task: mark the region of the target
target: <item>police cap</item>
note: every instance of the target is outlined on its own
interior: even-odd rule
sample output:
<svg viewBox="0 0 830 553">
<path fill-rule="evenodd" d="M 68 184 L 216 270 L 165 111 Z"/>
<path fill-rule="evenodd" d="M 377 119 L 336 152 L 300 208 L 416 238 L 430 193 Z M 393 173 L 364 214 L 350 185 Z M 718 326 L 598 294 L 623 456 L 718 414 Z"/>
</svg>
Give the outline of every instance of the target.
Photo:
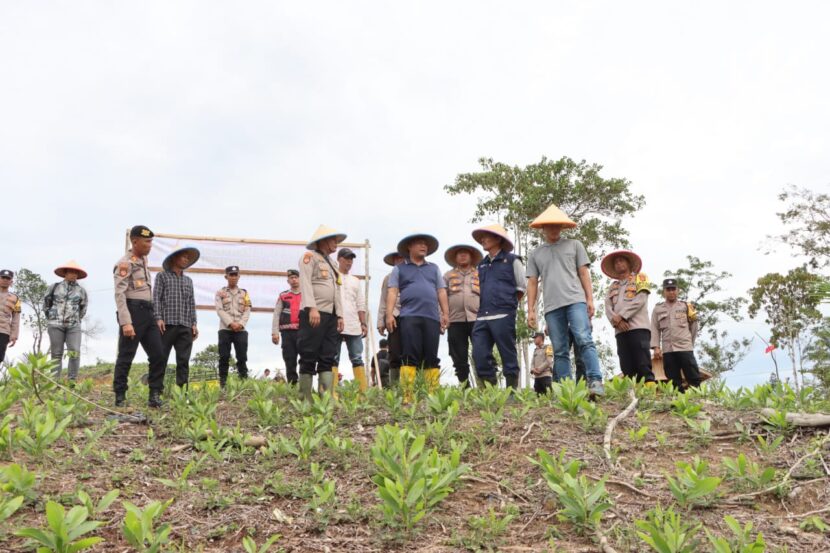
<svg viewBox="0 0 830 553">
<path fill-rule="evenodd" d="M 154 233 L 147 227 L 143 225 L 135 225 L 130 231 L 130 238 L 150 238 L 154 237 Z"/>
</svg>

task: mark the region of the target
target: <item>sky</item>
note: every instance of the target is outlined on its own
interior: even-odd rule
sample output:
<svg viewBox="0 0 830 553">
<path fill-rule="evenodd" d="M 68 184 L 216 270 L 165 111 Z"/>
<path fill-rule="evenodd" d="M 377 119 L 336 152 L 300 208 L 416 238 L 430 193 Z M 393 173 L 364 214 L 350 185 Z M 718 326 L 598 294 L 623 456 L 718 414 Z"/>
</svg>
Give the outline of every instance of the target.
<svg viewBox="0 0 830 553">
<path fill-rule="evenodd" d="M 434 233 L 443 246 L 470 241 L 475 198 L 444 193 L 457 174 L 477 170 L 480 156 L 519 165 L 565 156 L 604 165 L 603 176 L 628 178 L 647 206 L 625 223 L 646 272 L 658 279 L 691 253 L 735 275 L 724 285 L 730 295 L 743 295 L 763 273 L 792 269 L 803 261 L 783 248 L 764 256 L 768 235 L 779 232 L 777 194 L 789 184 L 824 192 L 830 188 L 829 77 L 824 69 L 830 40 L 825 28 L 830 6 L 822 2 L 698 2 L 691 4 L 656 2 L 259 2 L 25 3 L 0 0 L 0 181 L 3 185 L 0 266 L 16 270 L 24 266 L 54 281 L 53 268 L 74 258 L 91 273 L 84 283 L 91 295 L 90 320 L 100 322 L 104 333 L 87 343 L 83 361 L 114 360 L 116 336 L 111 270 L 123 250 L 125 228 L 142 223 L 158 232 L 305 241 L 321 223 L 344 230 L 352 241 L 369 240 L 372 246 L 371 310 L 376 310 L 383 255 L 414 229 Z M 250 359 L 255 370 L 282 365 L 278 348 L 270 344 L 270 317 L 259 314 L 251 325 Z M 747 358 L 727 379 L 731 386 L 766 381 L 772 366 L 757 337 Z M 201 311 L 198 350 L 215 341 L 216 315 Z M 725 326 L 737 337 L 769 334 L 761 319 Z M 32 343 L 27 332 L 9 355 L 19 355 Z"/>
</svg>

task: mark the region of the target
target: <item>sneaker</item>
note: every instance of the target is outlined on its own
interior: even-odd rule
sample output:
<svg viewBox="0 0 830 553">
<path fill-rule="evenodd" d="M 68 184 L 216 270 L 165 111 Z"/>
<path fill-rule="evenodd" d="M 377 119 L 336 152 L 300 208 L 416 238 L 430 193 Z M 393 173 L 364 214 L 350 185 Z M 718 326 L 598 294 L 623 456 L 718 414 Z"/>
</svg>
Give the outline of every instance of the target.
<svg viewBox="0 0 830 553">
<path fill-rule="evenodd" d="M 591 397 L 604 397 L 605 393 L 603 384 L 601 380 L 591 380 L 588 385 L 588 390 Z"/>
<path fill-rule="evenodd" d="M 155 391 L 151 391 L 149 396 L 148 403 L 148 407 L 153 408 L 161 408 L 163 404 L 160 396 L 160 392 Z"/>
</svg>

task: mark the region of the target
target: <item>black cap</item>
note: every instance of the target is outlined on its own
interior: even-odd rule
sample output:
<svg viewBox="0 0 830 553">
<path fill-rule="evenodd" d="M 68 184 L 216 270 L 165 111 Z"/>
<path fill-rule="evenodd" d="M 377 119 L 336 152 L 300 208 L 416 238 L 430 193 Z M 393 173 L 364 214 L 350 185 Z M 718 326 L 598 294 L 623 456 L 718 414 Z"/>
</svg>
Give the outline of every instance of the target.
<svg viewBox="0 0 830 553">
<path fill-rule="evenodd" d="M 673 278 L 668 278 L 663 280 L 662 287 L 663 289 L 670 288 L 676 288 L 678 287 L 677 280 Z"/>
<path fill-rule="evenodd" d="M 534 339 L 538 337 L 540 337 L 544 338 L 545 336 L 546 335 L 542 332 L 538 332 L 538 331 L 534 333 L 533 337 Z"/>
<path fill-rule="evenodd" d="M 225 268 L 225 273 L 226 275 L 239 274 L 239 267 L 234 265 Z"/>
<path fill-rule="evenodd" d="M 288 269 L 287 272 L 287 276 L 299 276 L 299 271 L 296 269 Z"/>
<path fill-rule="evenodd" d="M 130 231 L 130 238 L 150 238 L 154 237 L 154 233 L 147 227 L 143 225 L 135 225 Z"/>
<path fill-rule="evenodd" d="M 12 279 L 14 276 L 14 272 L 10 270 L 4 269 L 5 270 L 0 270 L 0 278 L 7 278 Z"/>
<path fill-rule="evenodd" d="M 352 259 L 356 258 L 356 254 L 349 248 L 344 248 L 340 249 L 337 255 L 338 259 L 343 257 L 347 258 Z"/>
</svg>

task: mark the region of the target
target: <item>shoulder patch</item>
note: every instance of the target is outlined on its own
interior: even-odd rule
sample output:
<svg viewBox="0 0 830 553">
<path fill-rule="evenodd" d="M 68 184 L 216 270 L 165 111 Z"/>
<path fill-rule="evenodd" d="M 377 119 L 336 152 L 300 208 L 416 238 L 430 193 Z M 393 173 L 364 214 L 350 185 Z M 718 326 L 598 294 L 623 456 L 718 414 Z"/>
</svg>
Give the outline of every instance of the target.
<svg viewBox="0 0 830 553">
<path fill-rule="evenodd" d="M 307 251 L 304 255 L 302 260 L 304 264 L 308 264 L 311 260 L 313 256 L 313 252 Z"/>
<path fill-rule="evenodd" d="M 553 355 L 553 349 L 551 345 L 547 345 L 549 346 L 546 346 L 545 351 L 546 356 L 552 357 Z"/>
<path fill-rule="evenodd" d="M 118 264 L 117 268 L 119 276 L 123 277 L 127 276 L 127 275 L 129 271 L 129 263 L 125 262 L 122 262 Z"/>
<path fill-rule="evenodd" d="M 648 278 L 645 273 L 638 273 L 635 277 L 636 288 L 636 292 L 645 292 L 650 293 L 650 283 Z"/>
<path fill-rule="evenodd" d="M 134 255 L 133 254 L 130 258 L 130 261 L 135 263 L 139 261 L 138 257 Z"/>
</svg>

